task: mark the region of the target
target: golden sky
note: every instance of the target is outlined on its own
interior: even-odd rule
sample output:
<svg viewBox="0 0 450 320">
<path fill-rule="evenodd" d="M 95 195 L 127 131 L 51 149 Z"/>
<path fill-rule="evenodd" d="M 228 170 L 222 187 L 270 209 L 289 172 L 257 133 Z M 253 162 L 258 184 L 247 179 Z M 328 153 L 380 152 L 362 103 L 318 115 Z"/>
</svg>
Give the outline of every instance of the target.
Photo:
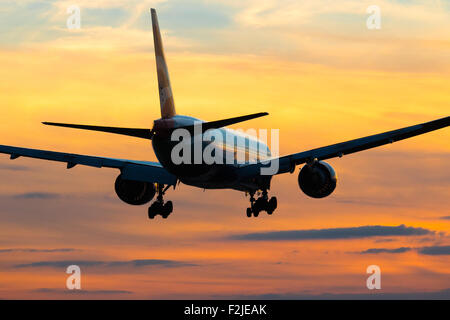
<svg viewBox="0 0 450 320">
<path fill-rule="evenodd" d="M 81 30 L 66 29 L 67 8 L 73 1 L 3 1 L 0 5 L 0 85 L 1 106 L 0 127 L 1 144 L 75 153 L 141 160 L 156 160 L 149 142 L 127 137 L 41 126 L 40 121 L 51 121 L 148 128 L 160 114 L 149 7 L 157 8 L 178 113 L 212 121 L 266 110 L 271 115 L 242 124 L 243 128 L 280 129 L 280 154 L 288 154 L 448 116 L 450 109 L 450 10 L 449 1 L 375 1 L 381 9 L 381 30 L 366 29 L 367 7 L 374 1 L 269 1 L 153 1 L 74 1 L 81 8 Z M 183 185 L 165 196 L 174 202 L 174 213 L 166 220 L 148 221 L 145 207 L 131 207 L 119 201 L 114 192 L 115 170 L 78 167 L 66 171 L 64 164 L 28 159 L 9 160 L 5 154 L 0 159 L 0 298 L 174 298 L 283 297 L 287 298 L 320 297 L 327 292 L 339 297 L 357 297 L 373 294 L 444 296 L 449 294 L 450 215 L 450 130 L 444 129 L 390 145 L 329 161 L 339 175 L 338 188 L 328 199 L 308 199 L 297 186 L 297 173 L 274 177 L 270 194 L 278 197 L 279 208 L 273 215 L 249 219 L 244 215 L 249 199 L 237 191 L 202 190 Z M 82 267 L 82 293 L 67 293 L 65 267 L 74 263 Z M 367 265 L 379 265 L 382 273 L 382 292 L 366 289 Z"/>
</svg>

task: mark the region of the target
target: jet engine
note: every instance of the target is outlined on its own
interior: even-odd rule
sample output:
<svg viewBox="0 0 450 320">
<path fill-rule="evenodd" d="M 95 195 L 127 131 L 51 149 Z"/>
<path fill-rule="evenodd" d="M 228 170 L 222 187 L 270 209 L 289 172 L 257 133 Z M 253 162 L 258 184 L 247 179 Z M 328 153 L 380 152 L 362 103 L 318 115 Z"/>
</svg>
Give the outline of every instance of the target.
<svg viewBox="0 0 450 320">
<path fill-rule="evenodd" d="M 337 183 L 337 176 L 333 168 L 327 163 L 323 161 L 317 161 L 315 162 L 304 166 L 299 173 L 298 178 L 298 183 L 300 188 L 304 193 L 310 197 L 315 198 L 323 198 L 328 196 L 335 190 Z"/>
<path fill-rule="evenodd" d="M 131 205 L 142 205 L 147 203 L 151 201 L 155 195 L 156 191 L 154 184 L 148 182 L 144 182 L 124 179 L 123 180 L 122 175 L 119 175 L 115 182 L 115 190 L 118 197 L 124 202 Z"/>
</svg>

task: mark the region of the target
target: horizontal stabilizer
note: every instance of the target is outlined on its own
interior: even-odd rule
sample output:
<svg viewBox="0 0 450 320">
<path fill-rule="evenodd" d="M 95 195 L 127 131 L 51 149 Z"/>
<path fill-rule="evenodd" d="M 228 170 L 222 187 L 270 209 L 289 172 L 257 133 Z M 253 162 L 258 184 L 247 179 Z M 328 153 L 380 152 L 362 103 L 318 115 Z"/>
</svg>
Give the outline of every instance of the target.
<svg viewBox="0 0 450 320">
<path fill-rule="evenodd" d="M 242 116 L 226 119 L 208 122 L 202 122 L 201 124 L 202 128 L 202 132 L 204 132 L 210 129 L 215 129 L 223 127 L 237 123 L 242 122 L 256 118 L 268 115 L 268 113 L 266 112 L 260 112 L 262 113 L 258 113 Z M 179 128 L 186 129 L 193 132 L 194 128 L 197 125 L 192 125 L 188 126 L 181 127 Z"/>
<path fill-rule="evenodd" d="M 136 137 L 151 140 L 153 135 L 152 131 L 150 129 L 128 128 L 111 127 L 99 126 L 84 125 L 70 124 L 59 123 L 47 122 L 43 122 L 44 125 L 47 125 L 63 127 L 79 129 L 97 131 L 104 132 Z"/>
</svg>

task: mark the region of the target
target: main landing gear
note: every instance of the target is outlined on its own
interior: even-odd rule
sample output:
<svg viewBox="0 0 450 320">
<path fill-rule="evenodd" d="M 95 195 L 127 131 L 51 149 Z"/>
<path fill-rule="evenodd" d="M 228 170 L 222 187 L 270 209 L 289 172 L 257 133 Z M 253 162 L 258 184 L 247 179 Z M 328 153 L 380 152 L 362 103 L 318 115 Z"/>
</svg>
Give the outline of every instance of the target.
<svg viewBox="0 0 450 320">
<path fill-rule="evenodd" d="M 169 187 L 167 185 L 164 189 L 164 185 L 160 184 L 157 185 L 157 190 L 158 194 L 157 199 L 151 205 L 148 210 L 148 215 L 149 219 L 154 219 L 156 215 L 161 215 L 165 220 L 172 213 L 173 209 L 173 205 L 172 201 L 170 201 L 164 202 L 163 197 L 163 196 Z"/>
<path fill-rule="evenodd" d="M 246 214 L 247 212 L 247 217 L 251 217 L 253 215 L 254 217 L 258 217 L 259 213 L 262 211 L 266 211 L 268 215 L 270 215 L 274 212 L 277 207 L 277 198 L 275 197 L 271 197 L 269 201 L 267 190 L 264 190 L 259 198 L 255 200 L 254 196 L 254 192 L 250 193 L 251 198 L 250 199 L 251 207 L 247 209 Z"/>
</svg>

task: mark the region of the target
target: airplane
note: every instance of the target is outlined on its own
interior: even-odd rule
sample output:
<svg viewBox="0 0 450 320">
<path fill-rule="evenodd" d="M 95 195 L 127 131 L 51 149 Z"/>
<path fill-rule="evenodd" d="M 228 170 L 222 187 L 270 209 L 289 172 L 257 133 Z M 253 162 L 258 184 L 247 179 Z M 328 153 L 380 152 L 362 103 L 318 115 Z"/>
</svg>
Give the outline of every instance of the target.
<svg viewBox="0 0 450 320">
<path fill-rule="evenodd" d="M 268 197 L 271 181 L 274 175 L 294 172 L 297 166 L 304 164 L 298 175 L 298 183 L 301 190 L 308 196 L 314 198 L 324 198 L 333 193 L 337 185 L 337 176 L 333 168 L 325 160 L 385 145 L 449 126 L 450 116 L 436 120 L 403 128 L 288 155 L 279 157 L 271 156 L 269 147 L 262 141 L 239 133 L 225 127 L 230 125 L 268 115 L 264 112 L 208 122 L 188 116 L 178 115 L 176 111 L 156 11 L 151 8 L 151 14 L 159 93 L 161 118 L 154 120 L 153 128 L 126 128 L 46 122 L 45 125 L 96 131 L 123 135 L 150 140 L 155 154 L 159 162 L 152 162 L 91 156 L 0 145 L 0 153 L 9 154 L 12 160 L 22 157 L 41 159 L 66 163 L 68 169 L 81 165 L 99 168 L 113 168 L 121 170 L 115 182 L 115 190 L 119 199 L 130 205 L 145 205 L 157 197 L 148 209 L 148 218 L 153 219 L 158 215 L 165 219 L 174 211 L 172 201 L 165 201 L 164 196 L 170 187 L 175 188 L 181 182 L 187 185 L 205 189 L 233 189 L 250 195 L 250 205 L 246 212 L 247 217 L 257 217 L 262 210 L 271 215 L 277 207 L 277 197 Z M 233 157 L 232 162 L 210 164 L 205 161 L 177 163 L 171 155 L 177 143 L 171 137 L 179 128 L 195 134 L 184 144 L 195 147 L 195 141 L 212 131 L 217 133 L 231 136 L 233 140 L 244 137 L 245 145 L 244 152 L 246 156 L 244 163 L 237 161 L 236 145 L 227 142 L 220 146 L 223 150 L 222 157 Z M 271 174 L 262 174 L 262 169 L 273 161 L 277 161 L 278 170 Z M 202 142 L 200 152 L 204 151 L 210 144 Z"/>
</svg>

